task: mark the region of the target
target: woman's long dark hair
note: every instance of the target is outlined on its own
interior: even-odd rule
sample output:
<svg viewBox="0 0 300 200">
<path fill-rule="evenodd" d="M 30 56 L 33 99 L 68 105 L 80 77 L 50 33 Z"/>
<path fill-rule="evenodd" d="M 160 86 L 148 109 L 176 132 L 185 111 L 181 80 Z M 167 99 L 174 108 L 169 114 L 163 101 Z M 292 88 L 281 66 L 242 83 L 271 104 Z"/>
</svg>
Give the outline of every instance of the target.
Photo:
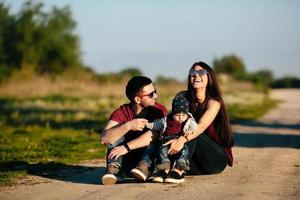
<svg viewBox="0 0 300 200">
<path fill-rule="evenodd" d="M 197 66 L 201 67 L 207 71 L 208 81 L 206 89 L 205 99 L 203 103 L 199 104 L 196 98 L 196 92 L 191 82 L 189 75 L 188 80 L 188 90 L 185 97 L 189 100 L 190 104 L 190 111 L 194 116 L 196 120 L 199 120 L 206 110 L 209 99 L 214 99 L 220 103 L 220 109 L 214 121 L 215 123 L 215 127 L 221 141 L 221 145 L 225 147 L 233 147 L 233 139 L 231 127 L 229 117 L 227 114 L 226 110 L 220 89 L 216 78 L 213 71 L 209 66 L 209 65 L 203 62 L 197 62 L 192 65 L 191 69 L 193 69 Z"/>
</svg>

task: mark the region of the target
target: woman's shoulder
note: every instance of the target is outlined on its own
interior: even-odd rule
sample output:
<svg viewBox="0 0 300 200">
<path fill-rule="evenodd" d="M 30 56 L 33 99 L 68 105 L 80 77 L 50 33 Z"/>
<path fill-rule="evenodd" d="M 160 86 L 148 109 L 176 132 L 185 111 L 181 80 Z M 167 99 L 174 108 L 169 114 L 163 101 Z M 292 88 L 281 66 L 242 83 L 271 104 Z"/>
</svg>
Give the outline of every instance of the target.
<svg viewBox="0 0 300 200">
<path fill-rule="evenodd" d="M 220 103 L 218 100 L 211 98 L 210 98 L 207 103 L 208 106 L 215 106 L 220 107 L 221 104 Z"/>
</svg>

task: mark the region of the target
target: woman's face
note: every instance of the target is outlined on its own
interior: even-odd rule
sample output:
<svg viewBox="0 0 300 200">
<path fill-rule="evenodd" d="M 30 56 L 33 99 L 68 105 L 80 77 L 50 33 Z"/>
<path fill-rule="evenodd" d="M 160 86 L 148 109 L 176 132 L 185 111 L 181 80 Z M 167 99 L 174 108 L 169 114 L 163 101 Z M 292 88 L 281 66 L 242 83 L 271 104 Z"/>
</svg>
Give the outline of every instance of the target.
<svg viewBox="0 0 300 200">
<path fill-rule="evenodd" d="M 196 89 L 201 88 L 205 88 L 207 85 L 208 81 L 208 77 L 207 73 L 209 72 L 203 73 L 204 72 L 206 72 L 201 70 L 205 70 L 201 67 L 202 66 L 196 65 L 193 69 L 199 72 L 202 72 L 200 76 L 198 72 L 193 75 L 191 76 L 190 74 L 190 81 L 192 86 Z"/>
</svg>

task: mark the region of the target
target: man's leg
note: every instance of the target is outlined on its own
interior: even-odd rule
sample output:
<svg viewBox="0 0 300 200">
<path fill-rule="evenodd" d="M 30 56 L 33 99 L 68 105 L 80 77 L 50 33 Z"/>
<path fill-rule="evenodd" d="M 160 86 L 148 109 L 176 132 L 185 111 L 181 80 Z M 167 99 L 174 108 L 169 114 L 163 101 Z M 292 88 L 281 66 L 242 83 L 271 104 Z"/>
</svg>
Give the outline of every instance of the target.
<svg viewBox="0 0 300 200">
<path fill-rule="evenodd" d="M 152 173 L 153 169 L 153 163 L 155 155 L 157 151 L 157 144 L 149 144 L 147 147 L 146 146 L 142 152 L 142 157 L 135 168 L 131 170 L 131 175 L 137 180 L 141 182 L 142 182 L 146 181 L 150 174 Z"/>
<path fill-rule="evenodd" d="M 123 181 L 122 175 L 121 174 L 120 169 L 122 162 L 123 157 L 121 156 L 117 159 L 108 159 L 108 156 L 113 148 L 117 146 L 122 143 L 124 139 L 122 138 L 121 138 L 114 144 L 112 144 L 108 145 L 108 147 L 106 155 L 106 172 L 102 179 L 101 178 L 103 185 L 109 185 L 114 184 L 118 181 Z"/>
</svg>

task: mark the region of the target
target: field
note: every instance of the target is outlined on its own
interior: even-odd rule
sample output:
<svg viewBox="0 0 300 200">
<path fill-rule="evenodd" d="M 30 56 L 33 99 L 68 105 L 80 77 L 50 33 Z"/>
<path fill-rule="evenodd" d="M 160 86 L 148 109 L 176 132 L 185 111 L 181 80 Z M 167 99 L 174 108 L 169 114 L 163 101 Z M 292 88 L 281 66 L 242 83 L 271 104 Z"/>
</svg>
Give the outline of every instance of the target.
<svg viewBox="0 0 300 200">
<path fill-rule="evenodd" d="M 5 185 L 14 184 L 18 177 L 22 177 L 27 174 L 31 174 L 33 171 L 42 170 L 44 174 L 50 170 L 61 169 L 75 163 L 93 159 L 103 159 L 105 156 L 105 146 L 101 145 L 99 141 L 99 135 L 111 112 L 121 104 L 128 102 L 124 94 L 124 89 L 127 79 L 115 84 L 101 84 L 85 79 L 76 81 L 65 79 L 64 80 L 54 79 L 50 77 L 42 78 L 36 77 L 34 81 L 22 80 L 0 84 L 0 184 Z M 232 121 L 236 121 L 246 119 L 254 119 L 265 113 L 270 107 L 274 106 L 274 101 L 270 100 L 267 93 L 248 83 L 238 83 L 232 80 L 226 80 L 220 79 L 225 101 L 229 111 Z M 178 84 L 168 85 L 156 85 L 159 97 L 158 101 L 164 104 L 169 110 L 170 108 L 172 99 L 178 91 L 185 89 L 185 84 Z"/>
</svg>

